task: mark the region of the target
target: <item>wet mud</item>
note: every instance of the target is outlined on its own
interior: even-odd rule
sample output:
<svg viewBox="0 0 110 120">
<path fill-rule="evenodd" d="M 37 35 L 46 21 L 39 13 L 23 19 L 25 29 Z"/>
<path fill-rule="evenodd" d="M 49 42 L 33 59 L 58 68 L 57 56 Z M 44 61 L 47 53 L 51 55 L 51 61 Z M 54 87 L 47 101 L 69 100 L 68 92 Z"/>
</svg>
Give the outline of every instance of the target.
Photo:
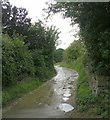
<svg viewBox="0 0 110 120">
<path fill-rule="evenodd" d="M 76 94 L 76 90 L 78 74 L 77 72 L 63 67 L 58 66 L 54 66 L 57 71 L 57 75 L 53 78 L 47 82 L 37 89 L 27 94 L 21 98 L 20 98 L 9 106 L 3 109 L 3 118 L 64 118 L 75 117 L 73 116 L 72 116 L 76 108 L 76 100 L 75 102 Z"/>
</svg>

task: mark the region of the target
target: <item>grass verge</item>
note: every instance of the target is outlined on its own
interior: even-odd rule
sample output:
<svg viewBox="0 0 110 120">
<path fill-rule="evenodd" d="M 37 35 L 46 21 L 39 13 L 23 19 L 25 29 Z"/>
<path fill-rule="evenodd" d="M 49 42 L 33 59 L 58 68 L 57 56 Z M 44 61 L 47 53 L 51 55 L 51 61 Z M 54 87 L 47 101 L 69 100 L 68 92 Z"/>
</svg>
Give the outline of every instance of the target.
<svg viewBox="0 0 110 120">
<path fill-rule="evenodd" d="M 76 61 L 67 63 L 63 62 L 58 64 L 61 66 L 69 68 L 76 70 L 79 74 L 79 76 L 77 84 L 77 99 L 76 97 L 77 110 L 80 112 L 88 112 L 85 114 L 93 115 L 100 118 L 100 117 L 103 118 L 107 118 L 107 120 L 108 120 L 109 116 L 108 111 L 110 111 L 107 105 L 108 104 L 106 99 L 108 99 L 108 94 L 103 93 L 103 94 L 96 96 L 94 95 L 90 89 L 89 84 L 89 78 L 87 74 L 86 73 L 86 69 L 84 67 L 83 60 L 83 56 L 81 57 L 79 57 Z"/>
<path fill-rule="evenodd" d="M 38 80 L 32 80 L 30 81 L 20 82 L 20 83 L 14 86 L 7 88 L 4 90 L 3 89 L 2 96 L 2 103 L 3 107 L 9 104 L 12 100 L 16 99 L 29 92 L 30 91 L 31 91 L 37 88 L 43 84 L 44 83 Z"/>
<path fill-rule="evenodd" d="M 15 100 L 20 97 L 21 97 L 25 94 L 33 90 L 38 88 L 40 86 L 45 82 L 48 80 L 49 80 L 54 76 L 56 75 L 56 70 L 54 69 L 46 71 L 48 72 L 48 76 L 45 78 L 42 79 L 38 78 L 40 79 L 36 78 L 38 79 L 26 78 L 24 80 L 13 86 L 9 87 L 6 88 L 2 90 L 2 106 L 5 107 L 5 106 L 10 104 L 13 100 Z"/>
<path fill-rule="evenodd" d="M 90 89 L 87 76 L 85 70 L 83 63 L 83 56 L 82 56 L 80 57 L 76 60 L 77 61 L 66 63 L 64 62 L 60 63 L 61 66 L 69 68 L 76 70 L 79 74 L 79 76 L 77 84 L 77 97 L 76 99 L 77 103 L 77 107 L 78 111 L 82 112 L 87 110 L 91 105 L 91 104 L 95 103 L 95 97 L 92 93 Z"/>
</svg>

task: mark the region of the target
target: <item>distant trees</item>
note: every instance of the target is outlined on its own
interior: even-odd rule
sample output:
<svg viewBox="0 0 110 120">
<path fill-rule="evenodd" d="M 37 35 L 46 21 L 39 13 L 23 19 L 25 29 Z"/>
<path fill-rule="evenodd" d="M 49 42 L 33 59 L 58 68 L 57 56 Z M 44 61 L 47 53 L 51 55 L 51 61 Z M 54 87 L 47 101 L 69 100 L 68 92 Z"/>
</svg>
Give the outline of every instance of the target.
<svg viewBox="0 0 110 120">
<path fill-rule="evenodd" d="M 75 41 L 72 43 L 71 44 L 64 52 L 63 57 L 65 61 L 69 63 L 69 62 L 74 61 L 78 60 L 76 59 L 79 58 L 79 55 L 80 57 L 83 53 L 83 56 L 85 51 L 83 43 L 79 40 L 78 40 L 76 41 Z"/>
<path fill-rule="evenodd" d="M 63 55 L 64 49 L 60 48 L 58 49 L 56 49 L 54 53 L 54 59 L 55 63 L 61 62 L 63 59 Z"/>
<path fill-rule="evenodd" d="M 51 76 L 55 74 L 54 63 L 53 64 L 54 55 L 55 45 L 57 41 L 59 33 L 57 29 L 53 26 L 49 27 L 47 27 L 40 20 L 34 24 L 31 24 L 31 19 L 27 17 L 28 13 L 26 9 L 24 8 L 17 8 L 15 5 L 14 7 L 8 2 L 2 2 L 2 12 L 3 18 L 2 16 L 3 26 L 3 67 L 3 88 L 13 85 L 18 83 L 18 81 L 22 81 L 26 76 L 36 77 L 40 79 L 41 80 L 45 80 Z"/>
</svg>

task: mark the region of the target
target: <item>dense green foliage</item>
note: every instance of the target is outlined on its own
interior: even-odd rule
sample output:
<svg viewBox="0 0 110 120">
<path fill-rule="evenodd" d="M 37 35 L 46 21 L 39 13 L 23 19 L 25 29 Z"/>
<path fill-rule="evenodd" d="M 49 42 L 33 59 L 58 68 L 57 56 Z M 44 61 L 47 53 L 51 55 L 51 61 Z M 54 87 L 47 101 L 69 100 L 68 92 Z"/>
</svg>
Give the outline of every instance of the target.
<svg viewBox="0 0 110 120">
<path fill-rule="evenodd" d="M 49 79 L 55 75 L 54 62 L 54 50 L 57 48 L 55 47 L 58 37 L 59 34 L 58 29 L 57 30 L 54 26 L 48 27 L 41 21 L 39 19 L 36 23 L 32 24 L 31 19 L 27 17 L 28 13 L 26 9 L 24 8 L 17 8 L 16 6 L 12 6 L 9 2 L 5 1 L 2 1 L 2 17 L 3 27 L 2 25 L 3 31 L 3 40 L 2 47 L 3 45 L 2 66 L 3 71 L 2 69 L 3 93 L 3 103 L 4 105 L 8 103 L 11 100 L 22 95 L 22 93 L 25 93 L 29 91 L 38 86 L 39 86 L 39 82 L 45 81 Z M 29 83 L 31 87 L 27 86 L 25 86 L 25 82 L 27 85 L 28 78 L 30 78 Z M 33 83 L 32 79 L 36 79 L 36 83 L 35 81 Z M 23 84 L 23 85 L 20 84 L 24 83 Z"/>
<path fill-rule="evenodd" d="M 54 59 L 55 63 L 61 62 L 63 59 L 63 55 L 64 49 L 60 48 L 58 49 L 56 49 L 54 53 Z"/>
<path fill-rule="evenodd" d="M 25 41 L 29 48 L 32 53 L 33 58 L 35 67 L 35 74 L 39 77 L 43 78 L 47 78 L 48 77 L 50 72 L 48 71 L 54 72 L 53 60 L 55 47 L 56 41 L 57 41 L 59 32 L 58 31 L 54 26 L 51 26 L 49 29 L 48 27 L 46 28 L 44 24 L 40 21 L 38 21 L 38 22 L 31 26 L 29 30 L 29 34 L 27 35 L 27 39 Z"/>
<path fill-rule="evenodd" d="M 77 58 L 83 54 L 84 52 L 84 50 L 83 45 L 84 47 L 83 42 L 82 44 L 80 40 L 76 40 L 78 41 L 74 41 L 65 51 L 63 57 L 65 61 L 69 63 L 69 62 L 77 60 Z"/>
<path fill-rule="evenodd" d="M 1 59 L 3 59 L 2 63 L 3 71 L 3 87 L 9 86 L 15 84 L 17 84 L 18 81 L 22 81 L 20 80 L 23 79 L 23 76 L 33 76 L 34 74 L 34 66 L 31 53 L 30 52 L 28 49 L 28 48 L 20 38 L 16 38 L 12 39 L 9 37 L 5 35 L 4 37 L 3 35 L 3 41 L 2 45 L 3 43 L 2 50 L 3 58 Z"/>
<path fill-rule="evenodd" d="M 49 7 L 47 13 L 48 11 L 50 15 L 52 11 L 53 13 L 62 12 L 63 12 L 64 17 L 70 17 L 73 25 L 76 23 L 78 23 L 80 28 L 81 38 L 84 42 L 86 46 L 88 53 L 88 55 L 90 59 L 89 63 L 91 64 L 93 72 L 94 72 L 101 75 L 106 75 L 106 76 L 110 75 L 109 73 L 110 69 L 110 60 L 109 62 L 110 56 L 110 21 L 110 4 L 108 3 L 99 3 L 93 2 L 95 3 L 83 2 L 74 3 L 72 2 L 57 2 L 57 3 L 50 6 Z"/>
<path fill-rule="evenodd" d="M 100 109 L 99 110 L 100 115 L 107 118 L 108 116 L 109 108 L 108 104 L 109 104 L 108 98 L 108 94 L 110 93 L 108 83 L 110 76 L 110 32 L 110 3 L 108 2 L 84 2 L 56 2 L 55 4 L 51 4 L 48 8 L 47 11 L 49 14 L 50 16 L 51 12 L 53 13 L 62 12 L 63 16 L 64 17 L 71 18 L 71 25 L 78 24 L 79 24 L 80 32 L 80 38 L 83 42 L 87 50 L 86 55 L 84 58 L 84 64 L 85 64 L 90 76 L 94 78 L 98 83 L 97 85 L 94 83 L 92 83 L 94 87 L 95 86 L 98 90 L 100 87 L 101 91 L 100 92 L 98 92 L 102 94 L 97 94 L 97 103 Z M 66 56 L 68 60 L 74 59 L 76 52 L 72 54 L 69 56 L 67 52 L 69 50 L 71 54 L 72 48 L 68 48 L 68 50 L 66 50 L 65 56 Z M 100 85 L 100 77 L 104 76 L 106 79 L 103 79 L 102 83 Z M 105 86 L 102 84 L 106 83 L 106 85 Z M 95 76 L 100 76 L 99 78 Z M 91 81 L 92 79 L 88 80 Z M 83 94 L 83 93 L 84 92 L 80 93 Z M 104 104 L 105 102 L 105 106 Z"/>
<path fill-rule="evenodd" d="M 26 21 L 26 20 L 31 20 L 27 18 L 28 12 L 23 8 L 18 8 L 14 6 L 14 7 L 8 2 L 4 1 L 3 3 L 2 1 L 2 9 L 3 9 L 2 13 L 3 17 L 2 16 L 3 26 L 3 33 L 7 33 L 8 35 L 7 36 L 3 36 L 3 86 L 9 86 L 13 84 L 16 84 L 17 81 L 22 79 L 24 75 L 22 74 L 27 74 L 30 76 L 34 76 L 34 74 L 39 78 L 48 78 L 49 74 L 50 73 L 54 71 L 53 58 L 55 48 L 56 40 L 57 42 L 59 32 L 58 31 L 55 27 L 51 26 L 50 28 L 45 26 L 40 20 L 34 24 L 32 24 L 28 21 L 27 23 Z M 25 31 L 25 36 L 23 36 L 24 34 L 19 32 L 23 32 L 21 31 Z M 24 26 L 28 24 L 28 28 L 27 30 L 26 26 Z M 21 28 L 19 30 L 15 29 L 17 28 Z M 9 34 L 12 37 L 8 37 Z M 26 28 L 25 30 L 22 28 Z M 15 34 L 16 32 L 17 34 L 17 35 Z M 6 18 L 4 17 L 7 16 Z"/>
</svg>

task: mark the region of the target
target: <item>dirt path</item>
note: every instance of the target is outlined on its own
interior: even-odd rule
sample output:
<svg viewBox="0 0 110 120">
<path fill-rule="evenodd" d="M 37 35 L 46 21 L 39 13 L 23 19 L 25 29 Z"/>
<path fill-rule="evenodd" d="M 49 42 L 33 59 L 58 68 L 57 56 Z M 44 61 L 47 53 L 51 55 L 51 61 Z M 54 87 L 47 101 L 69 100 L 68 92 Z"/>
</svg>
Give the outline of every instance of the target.
<svg viewBox="0 0 110 120">
<path fill-rule="evenodd" d="M 21 98 L 10 106 L 4 109 L 3 112 L 3 118 L 67 118 L 71 117 L 71 113 L 72 115 L 75 109 L 75 102 L 76 90 L 76 86 L 78 75 L 75 71 L 62 67 L 57 66 L 55 67 L 58 73 L 57 74 L 53 79 L 47 82 L 36 90 L 33 91 Z"/>
</svg>

